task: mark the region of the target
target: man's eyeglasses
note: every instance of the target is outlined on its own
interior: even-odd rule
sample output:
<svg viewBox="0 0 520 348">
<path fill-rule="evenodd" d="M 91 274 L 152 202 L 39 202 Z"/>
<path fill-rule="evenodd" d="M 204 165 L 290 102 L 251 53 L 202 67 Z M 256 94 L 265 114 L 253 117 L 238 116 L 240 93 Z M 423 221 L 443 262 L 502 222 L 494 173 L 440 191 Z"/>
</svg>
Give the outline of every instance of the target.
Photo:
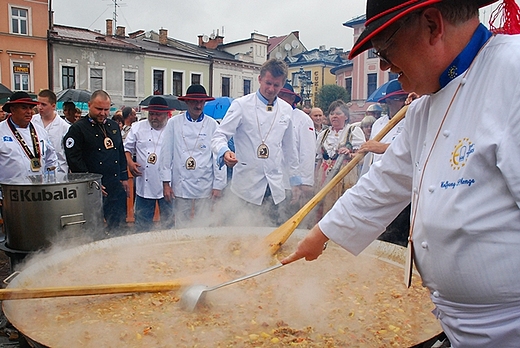
<svg viewBox="0 0 520 348">
<path fill-rule="evenodd" d="M 388 59 L 387 55 L 387 51 L 391 45 L 394 37 L 405 24 L 409 21 L 412 16 L 408 16 L 406 19 L 402 20 L 399 26 L 385 41 L 383 45 L 383 47 L 378 50 L 374 50 L 374 54 L 381 60 L 386 63 L 390 65 L 392 65 L 391 61 Z"/>
</svg>

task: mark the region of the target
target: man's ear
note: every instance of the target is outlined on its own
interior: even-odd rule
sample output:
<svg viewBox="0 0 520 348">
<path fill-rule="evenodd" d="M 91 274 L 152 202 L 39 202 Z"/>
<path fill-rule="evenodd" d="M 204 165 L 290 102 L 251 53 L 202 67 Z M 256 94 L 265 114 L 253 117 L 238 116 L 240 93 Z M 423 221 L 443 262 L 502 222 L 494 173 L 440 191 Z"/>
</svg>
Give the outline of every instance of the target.
<svg viewBox="0 0 520 348">
<path fill-rule="evenodd" d="M 444 33 L 445 28 L 444 24 L 444 20 L 439 10 L 434 8 L 429 8 L 424 10 L 422 16 L 422 20 L 425 21 L 429 31 L 430 39 L 430 44 L 434 45 L 441 39 Z"/>
</svg>

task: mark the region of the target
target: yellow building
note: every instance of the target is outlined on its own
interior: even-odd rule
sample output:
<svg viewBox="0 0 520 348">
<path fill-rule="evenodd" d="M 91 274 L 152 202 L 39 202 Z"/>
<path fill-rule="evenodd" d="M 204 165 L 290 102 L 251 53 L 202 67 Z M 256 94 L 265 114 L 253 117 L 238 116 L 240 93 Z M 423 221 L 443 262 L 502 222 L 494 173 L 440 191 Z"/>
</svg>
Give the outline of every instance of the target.
<svg viewBox="0 0 520 348">
<path fill-rule="evenodd" d="M 334 48 L 326 49 L 323 46 L 318 49 L 311 50 L 292 57 L 287 57 L 285 60 L 289 67 L 289 78 L 296 93 L 299 93 L 302 100 L 302 105 L 314 105 L 316 95 L 322 86 L 327 85 L 336 85 L 336 77 L 330 70 L 345 63 L 346 60 L 342 49 Z"/>
</svg>

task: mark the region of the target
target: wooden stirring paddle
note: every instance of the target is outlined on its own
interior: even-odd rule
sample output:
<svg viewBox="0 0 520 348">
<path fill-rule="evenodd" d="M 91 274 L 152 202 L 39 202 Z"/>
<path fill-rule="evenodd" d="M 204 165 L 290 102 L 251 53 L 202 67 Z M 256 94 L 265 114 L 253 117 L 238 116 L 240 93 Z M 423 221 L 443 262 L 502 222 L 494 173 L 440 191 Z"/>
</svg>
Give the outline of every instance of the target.
<svg viewBox="0 0 520 348">
<path fill-rule="evenodd" d="M 170 291 L 178 289 L 183 286 L 189 285 L 192 282 L 187 282 L 179 280 L 173 280 L 175 281 L 163 282 L 137 283 L 123 284 L 92 285 L 59 287 L 25 288 L 12 288 L 0 289 L 0 300 L 32 299 L 37 298 L 63 297 L 72 296 L 87 296 L 92 295 L 115 294 L 129 293 Z"/>
<path fill-rule="evenodd" d="M 306 216 L 332 189 L 338 183 L 363 159 L 364 154 L 358 152 L 351 160 L 348 164 L 344 167 L 313 197 L 296 213 L 284 223 L 268 235 L 264 240 L 268 250 L 271 254 L 275 254 L 278 250 L 286 241 Z M 405 117 L 408 106 L 405 106 L 397 112 L 384 127 L 374 138 L 374 140 L 379 141 L 400 121 Z"/>
</svg>

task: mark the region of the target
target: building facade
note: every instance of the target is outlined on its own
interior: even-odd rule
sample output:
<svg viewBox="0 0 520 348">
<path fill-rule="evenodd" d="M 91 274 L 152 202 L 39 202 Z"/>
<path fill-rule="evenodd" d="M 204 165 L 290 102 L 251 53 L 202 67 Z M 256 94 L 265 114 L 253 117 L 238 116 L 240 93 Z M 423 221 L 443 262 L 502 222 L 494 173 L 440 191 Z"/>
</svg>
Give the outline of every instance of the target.
<svg viewBox="0 0 520 348">
<path fill-rule="evenodd" d="M 321 87 L 325 85 L 332 85 L 336 84 L 336 76 L 331 71 L 331 69 L 346 63 L 345 54 L 341 48 L 333 48 L 327 49 L 323 46 L 319 48 L 304 52 L 294 56 L 289 56 L 285 58 L 289 68 L 289 78 L 296 93 L 299 93 L 304 105 L 314 105 L 316 96 Z"/>
<path fill-rule="evenodd" d="M 116 35 L 107 35 L 91 30 L 60 25 L 54 25 L 49 36 L 49 45 L 51 49 L 52 69 L 52 79 L 51 83 L 52 89 L 56 92 L 66 89 L 84 89 L 92 92 L 101 89 L 105 90 L 111 97 L 113 105 L 116 109 L 125 106 L 135 107 L 144 95 L 144 77 L 145 73 L 144 54 L 138 47 L 123 41 L 124 33 L 120 32 Z"/>
<path fill-rule="evenodd" d="M 1 1 L 0 10 L 0 82 L 13 91 L 24 91 L 37 94 L 40 90 L 48 88 L 49 72 L 49 62 L 47 40 L 48 31 L 52 22 L 49 10 L 49 4 L 47 0 L 36 0 L 32 1 L 18 0 Z"/>
</svg>

